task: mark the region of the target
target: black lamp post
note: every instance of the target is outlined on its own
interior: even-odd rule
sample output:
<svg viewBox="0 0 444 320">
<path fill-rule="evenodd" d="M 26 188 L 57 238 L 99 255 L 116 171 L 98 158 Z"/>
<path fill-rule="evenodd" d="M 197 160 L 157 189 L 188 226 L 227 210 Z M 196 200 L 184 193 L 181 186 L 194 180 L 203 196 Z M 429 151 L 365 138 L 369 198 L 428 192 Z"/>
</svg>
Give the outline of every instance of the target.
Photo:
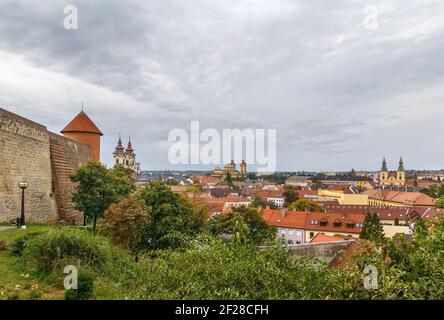
<svg viewBox="0 0 444 320">
<path fill-rule="evenodd" d="M 24 201 L 25 194 L 25 190 L 28 186 L 28 183 L 26 182 L 21 182 L 17 185 L 22 189 L 22 194 L 21 211 L 20 224 L 20 228 L 25 229 L 26 229 L 25 220 L 25 205 Z"/>
</svg>

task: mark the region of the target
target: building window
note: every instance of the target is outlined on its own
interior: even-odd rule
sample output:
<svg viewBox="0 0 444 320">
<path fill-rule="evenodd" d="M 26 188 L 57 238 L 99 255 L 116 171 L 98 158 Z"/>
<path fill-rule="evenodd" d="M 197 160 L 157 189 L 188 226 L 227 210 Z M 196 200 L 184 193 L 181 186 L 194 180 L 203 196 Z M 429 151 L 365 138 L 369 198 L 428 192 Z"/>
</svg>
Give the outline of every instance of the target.
<svg viewBox="0 0 444 320">
<path fill-rule="evenodd" d="M 320 222 L 320 226 L 327 226 L 327 221 L 325 220 L 321 220 Z"/>
<path fill-rule="evenodd" d="M 338 227 L 337 228 L 341 227 L 342 223 L 340 222 L 334 222 L 334 227 Z"/>
<path fill-rule="evenodd" d="M 313 238 L 314 236 L 314 232 L 310 232 L 310 238 Z"/>
<path fill-rule="evenodd" d="M 286 242 L 290 245 L 293 245 L 293 240 L 289 240 Z"/>
</svg>

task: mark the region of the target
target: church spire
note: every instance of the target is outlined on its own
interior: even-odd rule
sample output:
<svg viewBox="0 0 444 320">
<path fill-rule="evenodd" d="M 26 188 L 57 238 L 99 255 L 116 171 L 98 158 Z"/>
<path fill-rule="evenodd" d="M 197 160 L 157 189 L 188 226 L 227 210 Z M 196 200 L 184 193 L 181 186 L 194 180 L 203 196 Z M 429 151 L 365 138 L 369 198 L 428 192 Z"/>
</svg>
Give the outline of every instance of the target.
<svg viewBox="0 0 444 320">
<path fill-rule="evenodd" d="M 399 172 L 403 172 L 405 171 L 403 163 L 403 160 L 401 156 L 399 163 L 398 173 Z"/>
<path fill-rule="evenodd" d="M 131 137 L 130 135 L 128 145 L 126 149 L 126 151 L 128 154 L 132 154 L 134 153 L 134 149 L 132 148 Z"/>
<path fill-rule="evenodd" d="M 382 168 L 381 171 L 384 172 L 388 172 L 388 170 L 385 158 L 384 156 L 382 164 Z"/>
<path fill-rule="evenodd" d="M 117 145 L 115 149 L 114 155 L 122 154 L 124 152 L 124 148 L 122 144 L 120 133 L 119 132 L 119 137 Z"/>
</svg>

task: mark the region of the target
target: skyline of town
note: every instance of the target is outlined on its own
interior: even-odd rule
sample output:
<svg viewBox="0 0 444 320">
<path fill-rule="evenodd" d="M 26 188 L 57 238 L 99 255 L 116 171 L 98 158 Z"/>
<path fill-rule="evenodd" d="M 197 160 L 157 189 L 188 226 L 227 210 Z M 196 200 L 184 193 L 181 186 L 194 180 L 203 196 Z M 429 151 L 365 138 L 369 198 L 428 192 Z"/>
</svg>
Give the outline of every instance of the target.
<svg viewBox="0 0 444 320">
<path fill-rule="evenodd" d="M 63 26 L 65 0 L 59 3 L 43 2 L 38 7 L 29 5 L 26 0 L 15 1 L 3 0 L 0 15 L 0 94 L 2 107 L 48 126 L 49 131 L 60 132 L 66 119 L 74 117 L 80 110 L 83 100 L 85 110 L 103 131 L 103 162 L 110 164 L 119 132 L 125 140 L 130 134 L 142 166 L 147 169 L 173 169 L 178 166 L 167 166 L 168 133 L 175 128 L 189 129 L 190 121 L 200 120 L 202 128 L 227 129 L 277 129 L 277 170 L 343 171 L 352 169 L 378 170 L 382 156 L 395 165 L 400 156 L 405 157 L 407 169 L 440 169 L 444 167 L 442 146 L 444 142 L 442 134 L 444 72 L 438 54 L 444 50 L 444 3 L 437 1 L 378 1 L 373 5 L 378 15 L 378 24 L 372 28 L 365 24 L 368 15 L 367 4 L 349 1 L 309 3 L 282 0 L 266 1 L 195 1 L 190 4 L 175 0 L 160 2 L 133 1 L 130 6 L 119 2 L 98 0 L 91 6 L 85 1 L 70 1 L 79 9 L 78 29 L 66 30 Z M 181 168 L 196 169 L 195 165 Z"/>
<path fill-rule="evenodd" d="M 285 319 L 303 306 L 331 317 L 336 301 L 444 301 L 444 107 L 444 62 L 444 0 L 309 1 L 303 0 L 39 0 L 0 0 L 0 302 L 25 300 L 108 301 L 135 301 L 147 311 L 163 314 L 165 318 L 249 318 Z M 393 306 L 397 316 L 410 308 Z"/>
</svg>

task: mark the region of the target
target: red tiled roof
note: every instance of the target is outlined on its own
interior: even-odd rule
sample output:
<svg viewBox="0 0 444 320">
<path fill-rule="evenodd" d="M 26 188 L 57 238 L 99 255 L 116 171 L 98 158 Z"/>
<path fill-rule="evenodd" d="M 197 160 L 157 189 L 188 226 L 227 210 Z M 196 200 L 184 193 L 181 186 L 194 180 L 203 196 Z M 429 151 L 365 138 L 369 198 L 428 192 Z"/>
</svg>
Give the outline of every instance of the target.
<svg viewBox="0 0 444 320">
<path fill-rule="evenodd" d="M 361 223 L 362 225 L 366 216 L 362 213 L 353 213 L 331 212 L 310 212 L 307 213 L 305 229 L 315 231 L 335 232 L 348 233 L 359 234 L 362 228 L 356 226 L 356 223 Z M 327 222 L 326 225 L 320 225 L 321 220 Z M 335 226 L 336 222 L 341 222 L 340 226 Z M 316 221 L 316 224 L 312 224 L 312 221 Z M 352 227 L 348 226 L 348 224 L 352 224 Z"/>
<path fill-rule="evenodd" d="M 103 134 L 88 116 L 82 110 L 60 133 L 76 132 L 97 133 L 95 134 L 103 135 Z"/>
<path fill-rule="evenodd" d="M 286 210 L 284 215 L 282 209 L 278 210 L 274 209 L 263 209 L 262 215 L 266 223 L 271 225 L 299 229 L 324 232 L 334 232 L 352 234 L 359 234 L 362 228 L 356 226 L 356 222 L 363 224 L 365 216 L 363 213 L 352 213 L 352 214 L 333 212 L 329 213 L 319 212 L 287 211 Z M 336 226 L 334 225 L 340 221 L 340 226 Z M 325 225 L 320 225 L 321 221 L 325 222 Z M 352 228 L 347 224 L 353 224 Z M 317 223 L 312 224 L 312 220 Z"/>
<path fill-rule="evenodd" d="M 407 192 L 388 190 L 378 190 L 373 189 L 369 190 L 362 191 L 362 194 L 367 194 L 371 198 L 377 200 L 381 200 L 395 202 L 405 204 L 409 204 L 425 206 L 434 206 L 435 204 L 434 200 L 429 196 L 425 194 L 417 192 Z"/>
<path fill-rule="evenodd" d="M 411 220 L 416 218 L 420 218 L 427 219 L 435 221 L 439 219 L 439 217 L 444 215 L 444 210 L 433 207 L 409 207 L 379 206 L 364 206 L 342 205 L 335 205 L 331 206 L 324 206 L 327 212 L 331 211 L 345 213 L 343 214 L 358 213 L 366 214 L 369 213 L 376 213 L 381 220 L 396 220 L 396 218 L 399 220 Z"/>
<path fill-rule="evenodd" d="M 329 266 L 333 268 L 343 268 L 350 267 L 356 264 L 360 256 L 366 253 L 371 252 L 376 252 L 375 246 L 371 242 L 361 239 L 356 240 L 358 241 L 352 241 L 348 247 L 344 251 L 340 252 L 330 263 Z"/>
<path fill-rule="evenodd" d="M 286 211 L 284 217 L 280 210 L 270 209 L 263 209 L 262 214 L 263 218 L 267 224 L 280 227 L 285 227 L 297 229 L 304 229 L 306 216 L 306 212 L 294 211 Z"/>
<path fill-rule="evenodd" d="M 246 192 L 247 195 L 251 196 L 255 197 L 254 196 L 258 197 L 262 199 L 271 198 L 283 198 L 283 192 L 278 190 L 271 190 L 251 189 L 247 189 Z"/>
<path fill-rule="evenodd" d="M 333 236 L 326 235 L 322 233 L 318 233 L 310 242 L 311 243 L 322 243 L 331 242 L 344 241 L 344 239 L 343 237 Z"/>
</svg>

